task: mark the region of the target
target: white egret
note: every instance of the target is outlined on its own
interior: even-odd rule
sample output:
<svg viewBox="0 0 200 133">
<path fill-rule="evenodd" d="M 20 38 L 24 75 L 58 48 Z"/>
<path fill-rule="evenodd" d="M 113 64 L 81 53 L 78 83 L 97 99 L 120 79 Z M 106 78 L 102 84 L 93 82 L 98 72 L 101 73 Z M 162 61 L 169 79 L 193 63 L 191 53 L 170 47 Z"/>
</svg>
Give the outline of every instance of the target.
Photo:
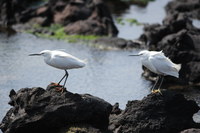
<svg viewBox="0 0 200 133">
<path fill-rule="evenodd" d="M 144 50 L 135 55 L 129 55 L 132 56 L 140 56 L 141 58 L 142 65 L 146 67 L 148 69 L 154 73 L 158 74 L 159 76 L 155 83 L 151 88 L 152 92 L 160 92 L 160 88 L 162 84 L 164 76 L 169 75 L 174 77 L 179 78 L 179 71 L 181 67 L 182 66 L 178 64 L 174 64 L 168 57 L 166 57 L 162 51 L 152 51 Z M 156 85 L 159 84 L 159 79 L 161 79 L 160 85 L 159 85 L 158 89 L 155 89 Z"/>
<path fill-rule="evenodd" d="M 85 66 L 86 65 L 85 61 L 79 59 L 69 54 L 59 50 L 44 50 L 39 53 L 37 54 L 31 54 L 28 56 L 43 56 L 44 58 L 45 63 L 53 67 L 64 70 L 65 72 L 65 74 L 58 83 L 58 84 L 56 85 L 61 86 L 60 84 L 63 80 L 65 77 L 64 85 L 63 83 L 62 92 L 63 90 L 65 85 L 68 77 L 69 75 L 67 71 L 68 69 L 81 68 Z"/>
</svg>

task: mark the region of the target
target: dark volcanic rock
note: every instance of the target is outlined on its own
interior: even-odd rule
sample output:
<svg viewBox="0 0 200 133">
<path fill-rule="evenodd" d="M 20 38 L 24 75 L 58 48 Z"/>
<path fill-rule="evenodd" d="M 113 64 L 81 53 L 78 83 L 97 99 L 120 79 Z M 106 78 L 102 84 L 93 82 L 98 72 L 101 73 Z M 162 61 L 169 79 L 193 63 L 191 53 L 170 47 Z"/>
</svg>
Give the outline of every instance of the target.
<svg viewBox="0 0 200 133">
<path fill-rule="evenodd" d="M 0 35 L 2 33 L 6 33 L 8 36 L 16 34 L 16 32 L 12 27 L 6 26 L 1 26 L 0 24 Z"/>
<path fill-rule="evenodd" d="M 87 0 L 89 1 L 82 1 L 82 3 L 74 4 L 75 3 L 74 1 L 70 3 L 66 7 L 63 11 L 64 19 L 62 17 L 60 21 L 65 20 L 64 23 L 68 23 L 66 27 L 65 26 L 65 31 L 69 34 L 82 34 L 86 35 L 90 34 L 97 35 L 105 35 L 116 36 L 118 33 L 118 31 L 116 27 L 115 26 L 109 11 L 107 7 L 102 0 L 95 0 L 91 1 Z M 59 21 L 59 20 L 60 19 L 56 20 Z"/>
<path fill-rule="evenodd" d="M 172 0 L 174 1 L 170 1 L 167 5 L 166 8 L 167 14 L 182 13 L 186 14 L 188 16 L 193 18 L 200 19 L 200 1 L 198 0 Z"/>
<path fill-rule="evenodd" d="M 104 35 L 117 36 L 118 32 L 117 28 L 114 24 L 112 17 L 108 9 L 103 0 L 50 0 L 45 3 L 39 0 L 41 5 L 33 1 L 29 3 L 25 0 L 18 0 L 20 1 L 12 0 L 7 1 L 5 0 L 0 5 L 1 8 L 0 11 L 0 23 L 6 23 L 10 25 L 20 23 L 28 23 L 39 24 L 42 26 L 48 26 L 52 24 L 60 24 L 65 27 L 65 32 L 69 34 L 95 35 Z M 30 6 L 32 5 L 37 5 L 39 6 Z"/>
<path fill-rule="evenodd" d="M 132 101 L 128 102 L 126 108 L 121 114 L 117 115 L 112 115 L 110 119 L 110 124 L 109 129 L 113 130 L 113 132 L 118 133 L 177 133 L 185 129 L 196 127 L 200 128 L 200 125 L 194 122 L 192 117 L 194 113 L 198 112 L 199 108 L 197 104 L 193 101 L 186 100 L 183 95 L 179 94 L 174 94 L 174 92 L 165 91 L 162 95 L 158 94 L 151 94 L 144 98 L 140 101 Z"/>
<path fill-rule="evenodd" d="M 164 91 L 162 95 L 158 94 L 151 94 L 139 101 L 129 101 L 125 110 L 119 109 L 119 104 L 117 103 L 113 106 L 101 99 L 88 94 L 80 95 L 65 91 L 62 93 L 55 90 L 55 89 L 52 83 L 45 91 L 43 88 L 28 88 L 20 89 L 17 93 L 12 89 L 9 96 L 11 100 L 9 103 L 12 107 L 3 119 L 0 125 L 0 129 L 5 133 L 45 133 L 43 132 L 52 133 L 64 133 L 68 132 L 87 133 L 139 133 L 175 133 L 191 128 L 200 128 L 200 124 L 195 123 L 192 118 L 194 113 L 198 112 L 200 108 L 198 106 L 194 101 L 186 100 L 183 95 L 168 91 Z"/>
<path fill-rule="evenodd" d="M 114 47 L 122 49 L 129 48 L 142 48 L 140 47 L 145 46 L 141 43 L 143 42 L 131 40 L 127 40 L 122 38 L 116 37 L 102 37 L 100 38 L 99 38 L 93 41 L 93 43 L 104 46 L 110 47 Z"/>
<path fill-rule="evenodd" d="M 49 86 L 46 90 L 39 88 L 25 88 L 18 91 L 17 94 L 13 89 L 10 93 L 10 97 L 11 101 L 8 103 L 13 106 L 7 113 L 2 122 L 0 126 L 1 130 L 5 133 L 43 133 L 45 132 L 50 133 L 54 133 L 61 129 L 65 127 L 69 127 L 71 125 L 77 125 L 86 124 L 99 130 L 106 130 L 108 126 L 109 120 L 109 115 L 113 107 L 108 103 L 101 99 L 87 94 L 82 95 L 76 94 L 69 92 L 64 91 L 63 93 L 55 91 L 53 87 Z"/>
</svg>

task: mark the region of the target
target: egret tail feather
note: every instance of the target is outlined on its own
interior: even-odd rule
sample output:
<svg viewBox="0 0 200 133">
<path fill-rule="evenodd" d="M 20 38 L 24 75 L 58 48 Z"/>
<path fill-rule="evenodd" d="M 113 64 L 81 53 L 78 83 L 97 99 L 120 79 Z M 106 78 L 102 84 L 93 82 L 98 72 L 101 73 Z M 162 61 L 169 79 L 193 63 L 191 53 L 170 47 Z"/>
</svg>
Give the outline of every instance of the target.
<svg viewBox="0 0 200 133">
<path fill-rule="evenodd" d="M 175 67 L 178 71 L 181 69 L 181 64 L 176 64 Z"/>
</svg>

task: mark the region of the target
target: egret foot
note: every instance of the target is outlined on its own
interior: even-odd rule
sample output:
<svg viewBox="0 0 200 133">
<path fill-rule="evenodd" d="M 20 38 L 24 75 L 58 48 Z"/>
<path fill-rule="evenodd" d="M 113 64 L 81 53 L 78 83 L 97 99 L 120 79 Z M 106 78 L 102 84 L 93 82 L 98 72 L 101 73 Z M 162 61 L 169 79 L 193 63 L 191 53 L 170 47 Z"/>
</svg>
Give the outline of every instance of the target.
<svg viewBox="0 0 200 133">
<path fill-rule="evenodd" d="M 62 93 L 67 89 L 65 87 L 57 83 L 51 83 L 52 87 L 57 91 Z"/>
<path fill-rule="evenodd" d="M 67 89 L 63 87 L 55 87 L 55 90 L 62 93 L 65 92 L 63 91 Z"/>
<path fill-rule="evenodd" d="M 158 93 L 162 95 L 162 93 L 160 89 L 155 89 L 157 90 L 153 89 L 150 91 L 155 94 L 156 93 Z"/>
</svg>

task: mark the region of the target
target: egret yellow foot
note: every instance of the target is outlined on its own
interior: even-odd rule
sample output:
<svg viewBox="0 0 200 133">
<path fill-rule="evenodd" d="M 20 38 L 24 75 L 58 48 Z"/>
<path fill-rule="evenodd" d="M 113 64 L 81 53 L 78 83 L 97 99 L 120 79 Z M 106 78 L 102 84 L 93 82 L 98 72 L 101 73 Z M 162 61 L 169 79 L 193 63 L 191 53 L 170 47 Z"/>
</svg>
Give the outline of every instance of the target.
<svg viewBox="0 0 200 133">
<path fill-rule="evenodd" d="M 154 93 L 158 93 L 162 95 L 162 93 L 160 89 L 155 89 L 157 90 L 152 89 L 151 92 Z"/>
<path fill-rule="evenodd" d="M 55 90 L 59 92 L 63 93 L 64 90 L 66 90 L 66 88 L 63 88 L 65 87 L 57 83 L 51 83 L 52 87 L 54 87 Z"/>
</svg>

